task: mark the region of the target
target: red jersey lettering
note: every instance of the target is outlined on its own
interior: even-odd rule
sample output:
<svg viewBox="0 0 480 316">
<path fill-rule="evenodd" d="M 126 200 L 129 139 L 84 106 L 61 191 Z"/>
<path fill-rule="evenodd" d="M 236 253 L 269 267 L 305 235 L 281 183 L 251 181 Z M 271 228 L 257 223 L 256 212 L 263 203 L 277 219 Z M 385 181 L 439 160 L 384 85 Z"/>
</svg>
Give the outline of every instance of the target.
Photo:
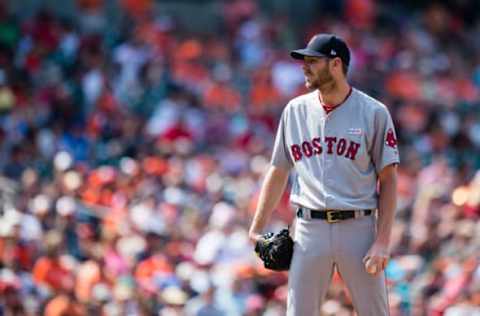
<svg viewBox="0 0 480 316">
<path fill-rule="evenodd" d="M 336 137 L 325 137 L 325 141 L 327 144 L 328 148 L 327 152 L 328 154 L 332 154 L 333 152 L 333 144 L 336 143 L 337 139 Z"/>
<path fill-rule="evenodd" d="M 360 144 L 355 142 L 351 141 L 346 154 L 345 156 L 346 158 L 350 158 L 351 160 L 355 160 L 356 156 L 357 153 L 360 146 Z"/>
<path fill-rule="evenodd" d="M 341 138 L 338 143 L 337 146 L 337 154 L 339 155 L 343 155 L 346 149 L 346 143 L 347 145 L 346 139 L 342 138 Z"/>
<path fill-rule="evenodd" d="M 311 145 L 308 141 L 304 141 L 302 144 L 303 154 L 304 152 L 305 156 L 310 157 L 313 155 L 313 149 Z"/>
<path fill-rule="evenodd" d="M 300 146 L 296 144 L 295 144 L 291 146 L 291 151 L 295 161 L 297 161 L 301 159 L 302 158 L 302 154 Z"/>
<path fill-rule="evenodd" d="M 317 137 L 317 138 L 312 139 L 312 143 L 314 148 L 314 153 L 317 155 L 322 153 L 322 149 L 321 142 L 320 138 Z"/>
</svg>

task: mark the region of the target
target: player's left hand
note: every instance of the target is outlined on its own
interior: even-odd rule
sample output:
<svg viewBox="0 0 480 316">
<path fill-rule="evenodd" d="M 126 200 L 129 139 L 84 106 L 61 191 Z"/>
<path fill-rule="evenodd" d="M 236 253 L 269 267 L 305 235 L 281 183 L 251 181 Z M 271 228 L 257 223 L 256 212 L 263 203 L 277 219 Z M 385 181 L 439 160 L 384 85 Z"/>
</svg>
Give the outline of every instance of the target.
<svg viewBox="0 0 480 316">
<path fill-rule="evenodd" d="M 363 259 L 363 262 L 366 267 L 368 273 L 372 274 L 375 276 L 379 275 L 386 267 L 389 259 L 390 258 L 390 254 L 388 249 L 388 245 L 383 244 L 375 241 Z"/>
</svg>

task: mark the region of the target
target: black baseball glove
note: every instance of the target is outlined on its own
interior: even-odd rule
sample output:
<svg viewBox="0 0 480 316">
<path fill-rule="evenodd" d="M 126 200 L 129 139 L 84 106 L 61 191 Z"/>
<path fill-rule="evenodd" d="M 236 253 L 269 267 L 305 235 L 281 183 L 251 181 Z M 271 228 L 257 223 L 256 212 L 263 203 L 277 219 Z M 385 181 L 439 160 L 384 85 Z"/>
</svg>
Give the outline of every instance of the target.
<svg viewBox="0 0 480 316">
<path fill-rule="evenodd" d="M 294 243 L 291 237 L 290 237 L 288 229 L 284 229 L 276 234 L 272 232 L 263 235 L 261 239 L 256 242 L 255 247 L 255 251 L 264 263 L 264 267 L 271 270 L 280 271 L 284 271 L 289 269 L 293 253 Z"/>
</svg>

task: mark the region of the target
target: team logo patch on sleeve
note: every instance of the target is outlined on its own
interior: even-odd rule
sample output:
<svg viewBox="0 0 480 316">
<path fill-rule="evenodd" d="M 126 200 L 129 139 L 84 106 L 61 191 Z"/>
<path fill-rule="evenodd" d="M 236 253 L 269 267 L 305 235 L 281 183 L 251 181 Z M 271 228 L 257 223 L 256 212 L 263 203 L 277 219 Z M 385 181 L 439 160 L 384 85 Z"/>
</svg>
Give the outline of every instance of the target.
<svg viewBox="0 0 480 316">
<path fill-rule="evenodd" d="M 392 147 L 392 148 L 396 148 L 397 146 L 397 140 L 395 137 L 395 135 L 392 128 L 389 128 L 386 134 L 386 142 L 385 140 L 386 145 Z"/>
</svg>

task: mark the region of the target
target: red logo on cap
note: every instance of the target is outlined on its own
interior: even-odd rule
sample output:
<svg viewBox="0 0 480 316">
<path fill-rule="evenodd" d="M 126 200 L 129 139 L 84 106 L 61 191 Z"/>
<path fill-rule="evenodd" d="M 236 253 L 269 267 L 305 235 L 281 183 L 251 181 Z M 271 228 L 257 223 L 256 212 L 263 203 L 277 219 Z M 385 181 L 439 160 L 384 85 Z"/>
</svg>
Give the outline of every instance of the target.
<svg viewBox="0 0 480 316">
<path fill-rule="evenodd" d="M 391 128 L 387 131 L 386 138 L 386 145 L 387 145 L 393 148 L 396 148 L 397 144 L 397 138 L 396 140 L 395 135 L 392 128 Z"/>
</svg>

